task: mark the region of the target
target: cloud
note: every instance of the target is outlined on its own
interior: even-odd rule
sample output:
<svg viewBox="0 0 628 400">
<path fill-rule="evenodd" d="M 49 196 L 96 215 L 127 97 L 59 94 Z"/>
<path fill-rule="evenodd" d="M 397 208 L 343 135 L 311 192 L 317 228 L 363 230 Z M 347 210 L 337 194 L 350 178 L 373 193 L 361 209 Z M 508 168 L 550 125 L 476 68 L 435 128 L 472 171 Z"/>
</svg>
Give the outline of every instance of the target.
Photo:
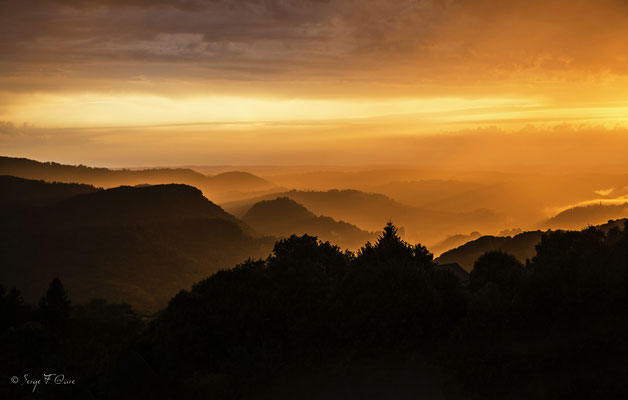
<svg viewBox="0 0 628 400">
<path fill-rule="evenodd" d="M 344 87 L 357 93 L 359 85 L 371 85 L 370 92 L 387 91 L 393 94 L 399 86 L 409 87 L 408 92 L 446 92 L 467 87 L 477 91 L 478 86 L 489 85 L 495 90 L 508 91 L 513 83 L 555 90 L 556 86 L 564 87 L 569 80 L 579 84 L 592 81 L 607 83 L 614 76 L 624 77 L 628 72 L 624 38 L 628 36 L 628 5 L 620 0 L 581 1 L 553 0 L 544 1 L 430 0 L 387 1 L 381 0 L 180 0 L 176 1 L 122 0 L 5 0 L 0 3 L 0 68 L 2 85 L 12 90 L 31 90 L 27 81 L 46 81 L 57 90 L 75 86 L 84 88 L 105 81 L 113 88 L 122 88 L 133 77 L 144 75 L 148 81 L 172 80 L 212 85 L 212 81 L 248 83 L 250 87 L 276 88 L 308 86 L 314 92 L 322 85 Z"/>
<path fill-rule="evenodd" d="M 192 11 L 198 10 L 203 8 L 205 2 L 202 0 L 52 0 L 60 5 L 81 9 L 88 9 L 105 7 L 110 8 L 124 8 L 131 7 L 144 8 L 161 7 L 165 6 Z"/>
<path fill-rule="evenodd" d="M 604 189 L 594 190 L 594 193 L 599 195 L 602 196 L 607 196 L 611 194 L 614 190 L 614 188 L 610 188 L 608 189 Z"/>
<path fill-rule="evenodd" d="M 616 172 L 628 169 L 625 150 L 628 146 L 628 130 L 624 128 L 611 129 L 601 126 L 564 124 L 552 127 L 532 126 L 509 130 L 494 127 L 441 131 L 437 133 L 416 135 L 418 128 L 411 130 L 405 120 L 374 120 L 353 119 L 330 121 L 296 121 L 253 123 L 229 123 L 165 125 L 136 127 L 48 128 L 30 126 L 17 128 L 12 136 L 0 136 L 0 145 L 4 155 L 24 157 L 68 163 L 124 167 L 142 165 L 270 165 L 409 165 L 429 170 L 450 171 L 467 171 L 478 170 L 526 173 L 533 171 L 548 172 Z"/>
<path fill-rule="evenodd" d="M 12 122 L 8 121 L 0 121 L 0 136 L 3 135 L 10 135 L 12 134 L 16 131 L 15 126 Z"/>
</svg>

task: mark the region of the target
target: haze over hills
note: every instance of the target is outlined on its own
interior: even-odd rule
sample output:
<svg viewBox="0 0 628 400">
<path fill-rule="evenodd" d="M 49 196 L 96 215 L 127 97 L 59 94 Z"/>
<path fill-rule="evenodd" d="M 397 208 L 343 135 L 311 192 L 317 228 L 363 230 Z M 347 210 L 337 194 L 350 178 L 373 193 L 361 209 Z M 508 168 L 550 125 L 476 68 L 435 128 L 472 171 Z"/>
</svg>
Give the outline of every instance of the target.
<svg viewBox="0 0 628 400">
<path fill-rule="evenodd" d="M 20 287 L 27 301 L 35 301 L 53 277 L 63 278 L 77 302 L 85 302 L 96 297 L 105 298 L 111 301 L 125 301 L 142 310 L 156 310 L 178 291 L 221 268 L 225 268 L 251 257 L 267 257 L 275 238 L 255 237 L 243 223 L 204 197 L 198 189 L 184 185 L 172 184 L 143 187 L 121 187 L 81 194 L 38 207 L 22 205 L 19 212 L 5 212 L 3 223 L 0 229 L 0 283 Z M 22 180 L 21 186 L 31 186 L 29 193 L 46 192 L 52 187 L 74 190 L 77 185 Z"/>
<path fill-rule="evenodd" d="M 444 179 L 428 179 L 424 180 L 395 181 L 382 184 L 372 185 L 368 186 L 368 191 L 379 193 L 383 193 L 392 198 L 402 203 L 418 207 L 435 208 L 435 205 L 442 199 L 446 199 L 458 196 L 463 196 L 470 192 L 486 185 L 475 182 Z M 482 205 L 477 208 L 485 207 L 486 206 Z"/>
<path fill-rule="evenodd" d="M 0 174 L 9 175 L 30 179 L 71 183 L 83 183 L 107 188 L 125 185 L 156 184 L 178 183 L 185 184 L 199 188 L 208 197 L 217 202 L 230 201 L 253 196 L 272 191 L 281 190 L 278 186 L 248 172 L 230 171 L 211 176 L 205 175 L 190 169 L 178 168 L 164 168 L 133 170 L 129 169 L 117 170 L 82 166 L 64 165 L 52 162 L 42 162 L 21 158 L 0 157 Z"/>
<path fill-rule="evenodd" d="M 493 210 L 506 218 L 503 222 L 504 226 L 518 226 L 524 229 L 536 229 L 539 223 L 554 214 L 556 209 L 564 209 L 566 204 L 578 204 L 582 202 L 608 199 L 625 193 L 624 187 L 628 186 L 628 174 L 599 174 L 577 173 L 562 174 L 540 173 L 499 173 L 493 172 L 481 173 L 467 172 L 459 175 L 459 179 L 483 183 L 477 187 L 465 192 L 446 197 L 433 198 L 432 202 L 424 203 L 426 208 L 445 211 L 453 210 L 468 211 L 481 207 Z"/>
<path fill-rule="evenodd" d="M 625 196 L 628 185 L 628 175 L 620 173 L 589 173 L 585 172 L 555 173 L 533 168 L 526 172 L 514 171 L 497 172 L 468 170 L 447 172 L 436 168 L 432 170 L 377 168 L 315 167 L 281 175 L 277 167 L 270 170 L 259 169 L 260 174 L 285 186 L 296 188 L 298 193 L 311 191 L 332 192 L 336 189 L 340 192 L 355 190 L 360 192 L 381 194 L 396 203 L 385 206 L 384 218 L 379 211 L 371 209 L 358 215 L 352 215 L 352 210 L 342 209 L 299 197 L 295 192 L 274 193 L 270 196 L 261 196 L 239 202 L 222 204 L 235 214 L 242 215 L 253 202 L 279 196 L 288 196 L 301 203 L 313 212 L 344 220 L 369 230 L 376 230 L 387 217 L 402 227 L 407 240 L 426 243 L 437 252 L 449 249 L 442 243 L 447 237 L 461 235 L 476 231 L 495 235 L 507 228 L 516 228 L 524 230 L 547 229 L 543 222 L 560 210 L 585 202 L 608 201 Z M 608 214 L 594 223 L 624 216 Z M 560 226 L 551 227 L 566 229 L 575 227 L 571 225 Z M 407 211 L 409 206 L 423 211 Z M 412 214 L 420 217 L 407 217 Z"/>
<path fill-rule="evenodd" d="M 467 235 L 463 234 L 452 235 L 448 237 L 444 240 L 440 242 L 430 246 L 430 252 L 431 250 L 436 257 L 441 254 L 445 251 L 458 247 L 466 243 L 476 239 L 482 236 L 479 232 L 475 231 Z"/>
<path fill-rule="evenodd" d="M 563 211 L 553 217 L 548 219 L 541 224 L 542 227 L 550 229 L 581 229 L 589 225 L 596 225 L 615 218 L 621 218 L 628 217 L 628 202 L 621 204 L 595 204 L 591 205 L 574 207 Z"/>
<path fill-rule="evenodd" d="M 356 226 L 342 221 L 337 221 L 330 217 L 318 216 L 308 210 L 302 205 L 286 197 L 279 197 L 273 200 L 264 200 L 253 205 L 242 218 L 242 220 L 261 233 L 276 236 L 288 236 L 292 234 L 317 236 L 320 240 L 328 241 L 339 246 L 344 249 L 356 250 L 367 242 L 376 239 L 377 235 L 360 229 Z"/>
<path fill-rule="evenodd" d="M 211 200 L 239 216 L 243 216 L 254 203 L 284 196 L 297 201 L 315 214 L 347 222 L 370 231 L 376 231 L 390 219 L 401 227 L 407 240 L 429 244 L 439 252 L 447 248 L 442 242 L 448 237 L 475 231 L 496 234 L 506 228 L 516 227 L 524 230 L 545 229 L 567 229 L 582 226 L 563 218 L 550 221 L 552 225 L 544 225 L 545 221 L 559 210 L 576 206 L 584 202 L 601 201 L 605 204 L 626 195 L 628 186 L 628 174 L 586 173 L 555 174 L 535 172 L 524 173 L 459 171 L 454 174 L 436 170 L 423 170 L 408 168 L 374 167 L 307 167 L 255 166 L 243 167 L 243 171 L 234 171 L 237 167 L 230 166 L 179 168 L 169 168 L 117 170 L 45 163 L 24 159 L 0 157 L 0 174 L 11 174 L 31 179 L 85 183 L 106 188 L 125 185 L 179 183 L 197 187 Z M 589 222 L 594 223 L 624 216 L 610 211 Z M 275 184 L 275 177 L 281 185 L 302 190 L 287 190 Z M 196 171 L 211 172 L 216 175 L 205 175 Z"/>
<path fill-rule="evenodd" d="M 280 185 L 298 190 L 304 190 L 326 191 L 334 189 L 354 189 L 371 191 L 381 185 L 386 185 L 401 180 L 410 181 L 414 180 L 419 176 L 423 176 L 425 171 L 414 168 L 392 168 L 384 166 L 377 167 L 371 166 L 353 167 L 341 166 L 316 166 L 295 168 L 288 166 L 281 169 L 277 168 L 269 170 L 263 168 L 259 169 L 260 175 L 266 177 Z M 249 171 L 259 171 L 255 167 Z"/>
<path fill-rule="evenodd" d="M 476 210 L 472 212 L 465 213 L 443 212 L 409 206 L 395 201 L 384 195 L 375 193 L 367 193 L 355 190 L 332 190 L 323 192 L 294 190 L 277 194 L 264 196 L 250 200 L 228 203 L 224 204 L 225 209 L 237 216 L 242 216 L 256 202 L 277 197 L 287 197 L 301 204 L 317 215 L 325 215 L 354 224 L 364 229 L 375 231 L 390 220 L 401 226 L 405 238 L 410 241 L 429 243 L 442 240 L 448 233 L 473 230 L 478 225 L 495 228 L 500 226 L 498 216 L 488 210 Z"/>
<path fill-rule="evenodd" d="M 312 169 L 281 175 L 276 171 L 265 176 L 261 168 L 260 174 L 282 185 L 303 191 L 313 190 L 320 191 L 352 189 L 370 193 L 380 193 L 403 204 L 431 210 L 456 213 L 472 212 L 478 209 L 488 209 L 502 217 L 501 225 L 496 232 L 506 227 L 516 226 L 525 229 L 536 229 L 539 223 L 557 212 L 553 210 L 566 209 L 565 205 L 575 205 L 585 201 L 606 200 L 628 195 L 628 175 L 620 173 L 554 172 L 547 168 L 529 168 L 525 170 L 479 171 L 471 169 L 448 171 L 437 168 L 427 169 L 409 168 L 403 169 L 363 167 L 362 169 L 337 167 Z M 494 230 L 489 226 L 477 225 L 474 230 L 487 231 Z M 463 233 L 463 231 L 449 232 L 450 235 Z"/>
</svg>

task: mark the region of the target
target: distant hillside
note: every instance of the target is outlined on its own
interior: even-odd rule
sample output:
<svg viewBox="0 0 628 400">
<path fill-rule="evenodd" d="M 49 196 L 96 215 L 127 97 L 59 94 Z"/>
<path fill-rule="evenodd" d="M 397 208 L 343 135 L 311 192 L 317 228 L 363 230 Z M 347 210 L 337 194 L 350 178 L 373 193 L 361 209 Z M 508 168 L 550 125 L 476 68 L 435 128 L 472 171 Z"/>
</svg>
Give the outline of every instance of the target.
<svg viewBox="0 0 628 400">
<path fill-rule="evenodd" d="M 376 240 L 376 234 L 362 230 L 354 225 L 341 221 L 337 221 L 330 217 L 318 216 L 308 210 L 302 205 L 286 197 L 280 197 L 273 200 L 262 201 L 253 205 L 244 216 L 243 220 L 253 228 L 264 234 L 279 236 L 288 236 L 292 234 L 317 236 L 320 240 L 328 241 L 341 247 L 355 250 L 363 245 L 368 241 Z"/>
<path fill-rule="evenodd" d="M 30 179 L 71 183 L 78 182 L 108 188 L 127 185 L 151 184 L 149 185 L 176 183 L 191 185 L 200 189 L 209 198 L 217 202 L 237 200 L 265 193 L 273 189 L 277 191 L 278 187 L 274 184 L 247 172 L 231 171 L 212 176 L 204 175 L 191 169 L 179 168 L 165 168 L 134 170 L 116 170 L 105 168 L 96 168 L 80 165 L 76 166 L 59 164 L 52 162 L 40 162 L 23 158 L 0 157 L 0 175 L 10 175 Z"/>
<path fill-rule="evenodd" d="M 539 230 L 525 232 L 512 236 L 501 237 L 493 236 L 483 236 L 475 240 L 470 241 L 454 249 L 447 251 L 440 256 L 435 261 L 441 264 L 455 263 L 459 264 L 468 271 L 472 270 L 474 262 L 485 252 L 494 250 L 506 252 L 514 256 L 523 263 L 528 259 L 536 255 L 536 250 L 535 246 L 540 242 L 542 236 L 552 231 L 544 232 Z M 609 221 L 596 227 L 596 228 L 605 233 L 614 228 L 623 229 L 624 223 L 627 219 L 609 220 Z"/>
<path fill-rule="evenodd" d="M 589 225 L 596 225 L 612 219 L 628 217 L 628 202 L 623 204 L 609 205 L 599 204 L 584 206 L 570 208 L 545 221 L 540 225 L 544 228 L 555 229 L 581 229 Z"/>
<path fill-rule="evenodd" d="M 243 201 L 228 203 L 224 204 L 225 209 L 237 216 L 243 216 L 254 203 L 278 197 L 287 197 L 301 204 L 316 215 L 326 215 L 338 220 L 342 220 L 372 231 L 376 231 L 390 220 L 404 228 L 406 239 L 411 241 L 430 242 L 440 240 L 451 232 L 470 231 L 478 229 L 491 228 L 497 223 L 498 217 L 489 210 L 478 210 L 467 213 L 456 213 L 436 211 L 406 205 L 398 202 L 382 194 L 361 192 L 356 190 L 330 190 L 325 192 L 292 190 L 288 192 L 284 192 Z"/>
<path fill-rule="evenodd" d="M 264 200 L 253 205 L 245 214 L 242 219 L 246 221 L 253 227 L 260 226 L 270 229 L 276 229 L 281 227 L 291 220 L 298 221 L 316 218 L 316 215 L 308 210 L 302 205 L 286 197 L 279 197 L 273 200 Z"/>
<path fill-rule="evenodd" d="M 536 253 L 535 246 L 540 242 L 543 232 L 541 231 L 531 231 L 522 233 L 513 237 L 483 236 L 475 240 L 468 242 L 461 246 L 445 252 L 439 257 L 435 261 L 441 264 L 459 263 L 466 271 L 471 271 L 476 260 L 482 255 L 488 251 L 494 251 L 496 250 L 506 252 L 514 256 L 524 263 L 527 258 L 532 258 Z"/>
<path fill-rule="evenodd" d="M 441 180 L 433 179 L 431 180 L 409 181 L 396 181 L 378 185 L 373 185 L 369 187 L 369 191 L 380 193 L 384 193 L 388 196 L 402 203 L 418 207 L 425 207 L 429 208 L 442 199 L 447 199 L 458 196 L 464 195 L 483 186 L 472 182 L 465 182 L 449 180 Z"/>
<path fill-rule="evenodd" d="M 71 197 L 76 195 L 90 193 L 100 190 L 90 185 L 71 183 L 53 183 L 36 180 L 26 179 L 5 175 L 0 177 L 0 207 L 24 207 L 41 206 L 54 203 Z"/>
<path fill-rule="evenodd" d="M 67 283 L 73 298 L 78 302 L 85 302 L 95 297 L 105 298 L 112 301 L 126 301 L 143 310 L 155 310 L 165 305 L 166 301 L 178 291 L 222 268 L 227 268 L 250 257 L 267 257 L 275 239 L 254 237 L 241 222 L 204 197 L 198 189 L 183 185 L 160 185 L 144 187 L 122 187 L 81 194 L 59 202 L 40 207 L 22 208 L 21 212 L 6 214 L 0 229 L 0 281 L 6 286 L 14 285 L 22 288 L 25 299 L 35 302 L 52 278 L 57 276 Z"/>
<path fill-rule="evenodd" d="M 259 190 L 268 188 L 270 184 L 269 182 L 251 173 L 238 171 L 229 171 L 212 176 L 211 179 L 213 184 L 220 187 L 224 190 L 237 190 L 243 187 L 249 187 L 254 190 Z"/>
<path fill-rule="evenodd" d="M 430 250 L 433 254 L 438 255 L 446 251 L 460 246 L 472 240 L 474 240 L 482 236 L 479 232 L 475 231 L 468 235 L 460 234 L 449 236 L 444 240 L 438 243 L 434 244 L 430 246 Z"/>
</svg>

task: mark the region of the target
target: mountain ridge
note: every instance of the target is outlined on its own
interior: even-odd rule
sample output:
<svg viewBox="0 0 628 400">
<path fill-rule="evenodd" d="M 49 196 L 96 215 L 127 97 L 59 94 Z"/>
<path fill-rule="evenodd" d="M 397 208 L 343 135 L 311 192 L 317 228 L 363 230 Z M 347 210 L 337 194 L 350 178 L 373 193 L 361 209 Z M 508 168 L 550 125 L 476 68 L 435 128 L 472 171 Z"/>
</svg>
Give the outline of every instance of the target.
<svg viewBox="0 0 628 400">
<path fill-rule="evenodd" d="M 122 186 L 133 186 L 143 184 L 163 184 L 174 183 L 185 184 L 199 188 L 208 197 L 218 202 L 235 200 L 269 190 L 273 188 L 278 189 L 277 185 L 262 178 L 247 172 L 235 171 L 226 172 L 215 175 L 206 175 L 188 168 L 113 169 L 99 167 L 90 167 L 82 165 L 69 165 L 52 162 L 42 162 L 25 158 L 16 158 L 0 156 L 0 175 L 10 175 L 27 179 L 31 179 L 69 183 L 78 183 L 89 184 L 106 188 Z"/>
</svg>

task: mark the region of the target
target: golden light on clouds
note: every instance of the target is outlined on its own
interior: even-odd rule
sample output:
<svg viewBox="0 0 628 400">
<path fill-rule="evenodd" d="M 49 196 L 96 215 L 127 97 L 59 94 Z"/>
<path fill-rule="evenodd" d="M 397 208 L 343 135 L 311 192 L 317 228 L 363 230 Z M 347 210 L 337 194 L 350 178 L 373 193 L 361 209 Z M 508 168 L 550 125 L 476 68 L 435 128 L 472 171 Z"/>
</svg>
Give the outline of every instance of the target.
<svg viewBox="0 0 628 400">
<path fill-rule="evenodd" d="M 122 95 L 78 94 L 74 95 L 35 95 L 26 97 L 23 102 L 10 105 L 0 118 L 26 122 L 41 127 L 111 126 L 134 126 L 207 123 L 223 123 L 336 120 L 370 118 L 400 115 L 416 116 L 426 122 L 472 120 L 476 118 L 506 118 L 531 108 L 537 108 L 541 105 L 533 99 L 525 100 L 494 98 L 466 99 L 462 98 L 396 99 L 307 99 L 220 97 L 213 96 L 176 98 L 141 95 Z"/>
<path fill-rule="evenodd" d="M 628 107 L 628 3 L 621 0 L 579 1 L 414 0 L 402 1 L 366 0 L 292 0 L 174 0 L 170 1 L 62 0 L 5 0 L 0 5 L 0 144 L 5 152 L 16 155 L 85 162 L 131 163 L 134 159 L 122 145 L 142 145 L 147 153 L 142 163 L 204 163 L 253 161 L 261 163 L 296 160 L 368 163 L 396 159 L 379 153 L 407 150 L 399 141 L 436 135 L 471 138 L 478 143 L 490 143 L 486 132 L 525 136 L 520 132 L 545 131 L 549 136 L 539 136 L 557 146 L 592 148 L 579 139 L 582 132 L 600 131 L 598 139 L 627 127 Z M 430 147 L 443 160 L 451 152 L 452 144 Z M 530 154 L 530 159 L 546 161 L 541 152 Z M 344 152 L 333 148 L 333 142 L 346 147 Z M 413 163 L 411 156 L 396 158 Z M 593 154 L 601 162 L 609 157 Z M 72 155 L 80 148 L 80 159 Z"/>
</svg>

